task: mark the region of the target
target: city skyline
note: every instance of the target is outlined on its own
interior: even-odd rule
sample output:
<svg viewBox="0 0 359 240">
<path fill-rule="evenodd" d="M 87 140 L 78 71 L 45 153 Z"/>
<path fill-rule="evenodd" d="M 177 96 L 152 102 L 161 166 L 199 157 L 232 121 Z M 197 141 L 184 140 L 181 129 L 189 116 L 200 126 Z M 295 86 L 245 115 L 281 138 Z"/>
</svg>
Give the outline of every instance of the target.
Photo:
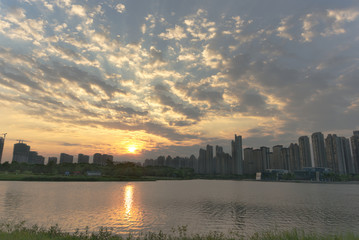
<svg viewBox="0 0 359 240">
<path fill-rule="evenodd" d="M 353 135 L 349 138 L 329 133 L 325 139 L 321 132 L 315 132 L 311 134 L 311 143 L 308 136 L 299 136 L 297 142 L 286 143 L 288 145 L 276 145 L 271 148 L 266 146 L 262 146 L 256 150 L 251 147 L 243 147 L 243 140 L 241 135 L 236 134 L 230 144 L 232 154 L 225 153 L 222 146 L 216 145 L 215 148 L 207 143 L 206 149 L 200 148 L 198 158 L 193 154 L 185 157 L 166 155 L 159 156 L 155 159 L 143 159 L 137 162 L 146 166 L 167 166 L 177 168 L 193 168 L 196 173 L 214 175 L 234 175 L 253 174 L 271 169 L 278 170 L 286 170 L 291 173 L 306 168 L 317 168 L 330 169 L 336 174 L 355 174 L 359 173 L 359 130 L 354 130 Z M 93 163 L 99 165 L 106 165 L 108 160 L 115 162 L 126 162 L 126 160 L 116 160 L 112 155 L 101 153 L 94 153 L 91 162 L 89 155 L 78 153 L 76 162 L 73 154 L 61 153 L 59 159 L 54 156 L 49 157 L 46 163 L 44 157 L 34 150 L 30 151 L 31 147 L 23 142 L 23 140 L 19 140 L 14 146 L 12 162 L 35 164 L 46 164 L 50 162 L 59 163 Z M 0 137 L 0 151 L 3 147 L 4 139 Z"/>
<path fill-rule="evenodd" d="M 357 78 L 359 74 L 359 2 L 355 0 L 342 1 L 326 0 L 315 1 L 275 0 L 264 3 L 258 0 L 228 1 L 224 4 L 218 1 L 132 0 L 115 1 L 39 0 L 2 0 L 0 6 L 0 131 L 7 134 L 2 162 L 12 159 L 12 147 L 18 138 L 26 141 L 44 157 L 65 153 L 92 155 L 97 152 L 110 154 L 119 159 L 137 161 L 162 155 L 189 156 L 208 144 L 223 146 L 223 152 L 232 152 L 229 142 L 235 132 L 243 137 L 242 147 L 276 146 L 298 141 L 298 136 L 309 136 L 314 132 L 335 133 L 339 136 L 351 136 L 353 129 L 359 129 L 359 86 Z M 278 147 L 275 154 L 277 160 L 291 153 Z M 297 146 L 291 146 L 295 153 Z"/>
</svg>

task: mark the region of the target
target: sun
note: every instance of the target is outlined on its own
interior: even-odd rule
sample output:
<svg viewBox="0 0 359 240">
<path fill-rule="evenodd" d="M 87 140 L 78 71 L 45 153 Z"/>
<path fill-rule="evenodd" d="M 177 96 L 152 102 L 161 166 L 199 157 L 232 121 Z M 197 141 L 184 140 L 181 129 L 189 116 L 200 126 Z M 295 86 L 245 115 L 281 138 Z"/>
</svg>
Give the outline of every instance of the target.
<svg viewBox="0 0 359 240">
<path fill-rule="evenodd" d="M 129 146 L 127 149 L 128 152 L 131 153 L 135 153 L 137 149 L 135 146 Z"/>
</svg>

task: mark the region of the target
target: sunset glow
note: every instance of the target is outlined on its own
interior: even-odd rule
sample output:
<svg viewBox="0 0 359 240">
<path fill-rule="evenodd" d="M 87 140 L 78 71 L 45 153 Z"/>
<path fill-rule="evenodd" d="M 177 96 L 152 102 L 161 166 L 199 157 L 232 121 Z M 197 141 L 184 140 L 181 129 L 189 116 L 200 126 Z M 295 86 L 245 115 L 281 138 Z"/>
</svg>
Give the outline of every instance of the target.
<svg viewBox="0 0 359 240">
<path fill-rule="evenodd" d="M 131 147 L 127 147 L 129 148 L 127 149 L 129 153 L 135 153 L 137 149 L 135 146 L 129 146 Z"/>
<path fill-rule="evenodd" d="M 152 0 L 117 1 L 41 0 L 2 0 L 0 7 L 0 133 L 8 133 L 2 161 L 11 161 L 15 139 L 22 139 L 43 157 L 56 156 L 63 152 L 73 155 L 81 153 L 91 156 L 95 153 L 113 154 L 115 161 L 140 161 L 162 155 L 183 156 L 198 155 L 199 148 L 208 144 L 224 146 L 224 152 L 230 152 L 230 141 L 236 133 L 244 137 L 244 147 L 272 146 L 296 140 L 300 135 L 320 131 L 349 136 L 354 129 L 358 129 L 359 107 L 359 85 L 356 78 L 359 70 L 359 6 L 357 1 L 273 1 L 264 3 L 259 0 L 244 1 L 228 0 L 225 5 L 219 1 L 191 1 L 191 8 L 182 1 L 170 0 L 159 3 Z"/>
</svg>

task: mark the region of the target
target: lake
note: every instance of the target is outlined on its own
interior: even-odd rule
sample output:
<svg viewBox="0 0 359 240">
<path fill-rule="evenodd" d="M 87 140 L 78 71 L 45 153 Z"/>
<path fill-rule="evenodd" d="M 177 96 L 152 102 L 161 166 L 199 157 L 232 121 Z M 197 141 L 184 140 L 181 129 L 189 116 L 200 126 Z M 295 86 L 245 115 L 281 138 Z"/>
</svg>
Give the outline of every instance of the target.
<svg viewBox="0 0 359 240">
<path fill-rule="evenodd" d="M 185 180 L 181 181 L 129 182 L 20 182 L 6 181 L 0 182 L 0 218 L 2 222 L 25 220 L 28 225 L 35 224 L 46 227 L 58 224 L 61 229 L 68 232 L 73 232 L 77 229 L 83 230 L 88 226 L 90 231 L 96 231 L 102 226 L 112 228 L 114 233 L 123 234 L 162 230 L 169 233 L 173 227 L 188 225 L 189 233 L 206 233 L 210 231 L 220 231 L 226 233 L 234 230 L 243 235 L 248 235 L 255 232 L 275 229 L 282 230 L 289 230 L 295 228 L 323 233 L 353 232 L 359 235 L 359 184 L 336 184 L 268 182 L 212 180 Z"/>
</svg>

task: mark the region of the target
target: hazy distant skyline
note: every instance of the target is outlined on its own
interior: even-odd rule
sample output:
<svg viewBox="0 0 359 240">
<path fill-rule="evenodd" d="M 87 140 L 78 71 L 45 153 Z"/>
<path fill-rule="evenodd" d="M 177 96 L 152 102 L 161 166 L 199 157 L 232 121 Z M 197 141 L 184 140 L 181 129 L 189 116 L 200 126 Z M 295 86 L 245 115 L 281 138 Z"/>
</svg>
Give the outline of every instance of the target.
<svg viewBox="0 0 359 240">
<path fill-rule="evenodd" d="M 28 140 L 32 149 L 45 156 L 57 156 L 61 151 L 75 155 L 81 153 L 92 155 L 96 152 L 111 154 L 118 158 L 139 160 L 165 154 L 184 156 L 197 155 L 200 146 L 220 144 L 227 153 L 235 133 L 243 137 L 243 147 L 273 146 L 297 141 L 298 137 L 320 131 L 349 137 L 359 126 L 359 1 L 297 1 L 291 0 L 251 1 L 175 1 L 133 0 L 129 1 L 17 0 L 0 0 L 0 133 L 7 132 L 3 160 L 11 159 L 13 145 L 16 139 Z"/>
</svg>

